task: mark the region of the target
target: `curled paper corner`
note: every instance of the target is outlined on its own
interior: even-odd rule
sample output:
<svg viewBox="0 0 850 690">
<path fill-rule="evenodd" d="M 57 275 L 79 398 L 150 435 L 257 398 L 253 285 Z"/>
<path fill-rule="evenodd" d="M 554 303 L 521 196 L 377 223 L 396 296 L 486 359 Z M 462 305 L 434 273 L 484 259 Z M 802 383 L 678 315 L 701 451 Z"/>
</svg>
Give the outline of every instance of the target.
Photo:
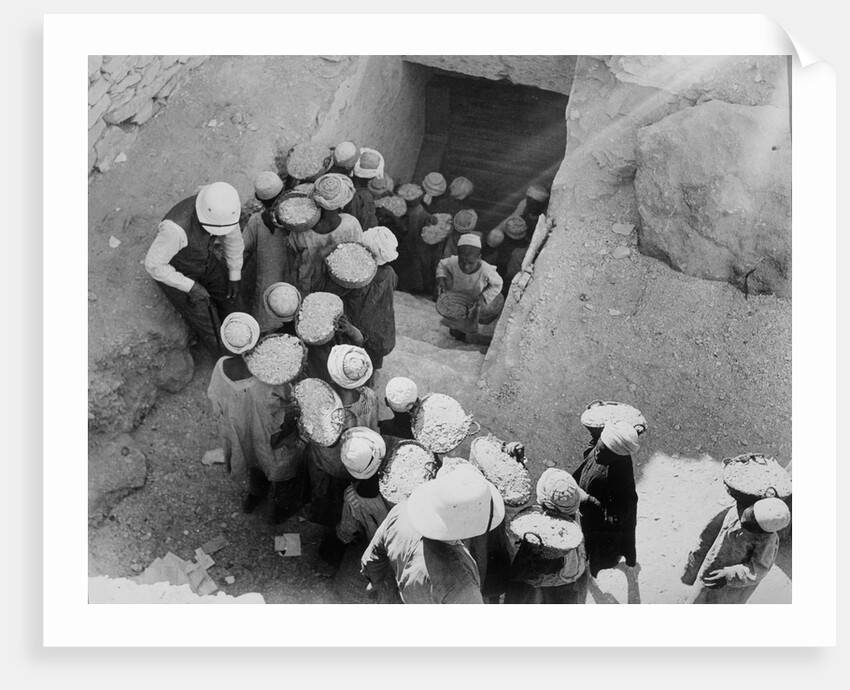
<svg viewBox="0 0 850 690">
<path fill-rule="evenodd" d="M 794 59 L 795 58 L 804 69 L 810 65 L 818 63 L 823 61 L 816 53 L 812 51 L 791 32 L 776 19 L 770 18 L 769 19 L 781 35 L 777 37 L 782 45 L 778 45 L 779 52 L 789 55 Z"/>
</svg>

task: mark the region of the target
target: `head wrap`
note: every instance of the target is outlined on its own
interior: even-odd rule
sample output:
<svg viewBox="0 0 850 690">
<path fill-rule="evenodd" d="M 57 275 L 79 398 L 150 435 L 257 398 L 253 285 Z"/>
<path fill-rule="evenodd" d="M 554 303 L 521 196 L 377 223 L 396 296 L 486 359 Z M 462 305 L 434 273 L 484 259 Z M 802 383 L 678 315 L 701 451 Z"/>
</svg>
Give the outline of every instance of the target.
<svg viewBox="0 0 850 690">
<path fill-rule="evenodd" d="M 342 208 L 350 202 L 354 195 L 354 185 L 350 178 L 344 175 L 336 173 L 330 173 L 321 176 L 316 180 L 313 193 L 313 199 L 317 205 L 327 210 L 337 210 Z"/>
<path fill-rule="evenodd" d="M 456 178 L 451 182 L 450 189 L 450 195 L 457 200 L 463 200 L 472 194 L 474 187 L 472 182 L 468 178 L 460 176 Z"/>
<path fill-rule="evenodd" d="M 418 389 L 416 383 L 407 377 L 394 377 L 386 384 L 385 391 L 385 395 L 390 408 L 394 411 L 399 412 L 407 412 L 418 399 Z"/>
<path fill-rule="evenodd" d="M 535 184 L 536 185 L 532 185 L 527 189 L 526 196 L 538 201 L 543 202 L 549 199 L 549 193 L 543 186 Z"/>
<path fill-rule="evenodd" d="M 776 532 L 786 527 L 790 522 L 790 511 L 786 503 L 778 498 L 771 497 L 756 501 L 753 505 L 753 515 L 760 528 L 766 532 Z"/>
<path fill-rule="evenodd" d="M 254 181 L 254 189 L 256 197 L 262 201 L 267 201 L 277 196 L 283 190 L 283 182 L 279 176 L 275 173 L 270 171 L 265 171 L 258 174 Z"/>
<path fill-rule="evenodd" d="M 368 189 L 376 199 L 388 196 L 392 193 L 394 183 L 391 177 L 385 174 L 383 178 L 374 178 L 369 181 L 368 185 Z"/>
<path fill-rule="evenodd" d="M 363 385 L 372 375 L 373 367 L 369 356 L 364 349 L 350 345 L 334 345 L 331 351 L 328 360 L 327 368 L 333 382 L 345 389 L 354 389 Z"/>
<path fill-rule="evenodd" d="M 340 452 L 340 460 L 354 479 L 367 479 L 373 476 L 377 471 L 386 452 L 386 444 L 384 440 L 378 433 L 367 427 L 352 427 L 344 432 L 341 439 Z"/>
<path fill-rule="evenodd" d="M 358 159 L 354 166 L 354 175 L 359 178 L 366 179 L 380 178 L 384 176 L 384 161 L 383 157 L 378 151 L 368 148 L 362 148 Z"/>
<path fill-rule="evenodd" d="M 510 216 L 506 221 L 504 225 L 504 234 L 512 239 L 517 240 L 522 239 L 527 234 L 527 225 L 525 219 L 519 216 Z"/>
<path fill-rule="evenodd" d="M 297 288 L 289 283 L 281 282 L 276 282 L 269 286 L 265 291 L 263 297 L 263 301 L 266 311 L 272 316 L 285 322 L 293 321 L 302 301 L 301 295 Z"/>
<path fill-rule="evenodd" d="M 471 209 L 462 209 L 455 214 L 452 223 L 455 230 L 460 233 L 468 233 L 473 231 L 477 224 L 478 217 L 476 212 Z"/>
<path fill-rule="evenodd" d="M 573 477 L 566 471 L 554 468 L 549 468 L 543 472 L 536 486 L 537 503 L 547 509 L 568 516 L 573 514 L 578 510 L 581 499 L 581 490 Z"/>
<path fill-rule="evenodd" d="M 222 343 L 226 349 L 235 354 L 241 354 L 255 347 L 260 335 L 260 328 L 258 322 L 249 314 L 242 312 L 235 312 L 230 314 L 223 320 L 220 330 Z"/>
<path fill-rule="evenodd" d="M 469 246 L 476 247 L 481 249 L 481 240 L 479 236 L 473 233 L 468 233 L 461 235 L 457 242 L 458 248 L 465 246 Z"/>
<path fill-rule="evenodd" d="M 348 168 L 352 168 L 356 162 L 360 155 L 360 150 L 353 142 L 347 141 L 342 141 L 333 149 L 333 159 L 335 164 L 341 167 Z"/>
<path fill-rule="evenodd" d="M 426 175 L 422 182 L 422 187 L 426 195 L 433 197 L 441 195 L 446 191 L 446 181 L 443 175 L 437 172 L 431 172 Z M 431 199 L 426 197 L 425 202 L 430 203 Z"/>
<path fill-rule="evenodd" d="M 634 426 L 626 421 L 619 421 L 612 423 L 606 423 L 601 434 L 600 439 L 605 446 L 611 451 L 617 455 L 626 456 L 634 454 L 641 447 L 638 443 L 638 435 Z"/>
<path fill-rule="evenodd" d="M 376 226 L 364 232 L 361 241 L 374 255 L 379 266 L 393 261 L 398 258 L 398 240 L 389 228 L 382 226 Z"/>
<path fill-rule="evenodd" d="M 486 240 L 489 247 L 494 248 L 499 247 L 503 243 L 505 236 L 503 231 L 498 228 L 494 228 L 487 236 Z"/>
</svg>

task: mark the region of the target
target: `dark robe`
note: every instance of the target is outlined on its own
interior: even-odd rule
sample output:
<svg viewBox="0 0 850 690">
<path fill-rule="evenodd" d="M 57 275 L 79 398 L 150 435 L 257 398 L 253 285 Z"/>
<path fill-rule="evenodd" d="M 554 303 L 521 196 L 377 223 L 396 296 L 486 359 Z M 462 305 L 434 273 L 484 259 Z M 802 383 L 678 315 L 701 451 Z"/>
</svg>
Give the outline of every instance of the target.
<svg viewBox="0 0 850 690">
<path fill-rule="evenodd" d="M 365 187 L 360 187 L 356 189 L 351 201 L 345 206 L 342 212 L 352 215 L 359 221 L 364 232 L 369 229 L 377 226 L 376 209 L 372 193 Z"/>
<path fill-rule="evenodd" d="M 628 566 L 636 565 L 636 542 L 635 537 L 638 499 L 631 456 L 619 456 L 613 453 L 600 442 L 584 450 L 584 461 L 573 474 L 580 488 L 600 502 L 601 508 L 588 501 L 581 504 L 582 525 L 591 575 L 595 577 L 600 570 L 615 567 L 623 556 Z"/>
</svg>

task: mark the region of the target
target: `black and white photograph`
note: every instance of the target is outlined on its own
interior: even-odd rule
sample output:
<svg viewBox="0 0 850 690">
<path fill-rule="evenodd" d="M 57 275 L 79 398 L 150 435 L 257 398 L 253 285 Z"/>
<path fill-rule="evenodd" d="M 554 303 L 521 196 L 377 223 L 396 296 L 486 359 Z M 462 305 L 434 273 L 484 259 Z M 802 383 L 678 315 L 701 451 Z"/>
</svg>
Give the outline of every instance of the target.
<svg viewBox="0 0 850 690">
<path fill-rule="evenodd" d="M 88 91 L 88 604 L 575 604 L 792 604 L 792 55 L 628 55 L 238 55 L 88 54 L 88 75 L 76 87 Z"/>
</svg>

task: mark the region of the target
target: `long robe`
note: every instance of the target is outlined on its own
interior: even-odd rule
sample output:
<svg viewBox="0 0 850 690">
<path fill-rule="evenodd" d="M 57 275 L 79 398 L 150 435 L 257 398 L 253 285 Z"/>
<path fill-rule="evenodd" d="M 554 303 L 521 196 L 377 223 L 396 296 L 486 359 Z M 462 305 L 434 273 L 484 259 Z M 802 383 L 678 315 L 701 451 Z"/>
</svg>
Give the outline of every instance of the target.
<svg viewBox="0 0 850 690">
<path fill-rule="evenodd" d="M 271 436 L 279 430 L 291 401 L 291 387 L 287 384 L 280 386 L 270 386 L 262 383 L 253 377 L 237 381 L 228 377 L 224 370 L 224 363 L 231 357 L 222 357 L 215 365 L 207 392 L 225 451 L 226 468 L 234 480 L 246 480 L 250 469 L 259 469 L 269 481 L 276 482 L 285 481 L 296 477 L 302 469 L 305 445 L 296 432 L 286 439 L 281 448 L 273 450 L 271 446 Z"/>
<path fill-rule="evenodd" d="M 580 488 L 600 502 L 601 508 L 587 501 L 581 505 L 582 522 L 590 573 L 594 578 L 601 569 L 615 567 L 624 556 L 628 566 L 636 565 L 636 553 L 637 495 L 631 456 L 619 456 L 613 453 L 600 442 L 584 451 L 585 459 L 573 475 Z"/>
<path fill-rule="evenodd" d="M 685 584 L 695 585 L 688 602 L 696 604 L 743 604 L 747 601 L 757 586 L 774 564 L 778 549 L 779 539 L 777 533 L 763 534 L 753 533 L 743 528 L 740 519 L 738 506 L 733 506 L 726 511 L 722 511 L 715 516 L 701 533 L 697 546 L 691 551 L 682 580 Z M 742 577 L 730 579 L 724 587 L 717 589 L 706 588 L 702 581 L 703 576 L 730 566 L 736 568 Z"/>
</svg>

